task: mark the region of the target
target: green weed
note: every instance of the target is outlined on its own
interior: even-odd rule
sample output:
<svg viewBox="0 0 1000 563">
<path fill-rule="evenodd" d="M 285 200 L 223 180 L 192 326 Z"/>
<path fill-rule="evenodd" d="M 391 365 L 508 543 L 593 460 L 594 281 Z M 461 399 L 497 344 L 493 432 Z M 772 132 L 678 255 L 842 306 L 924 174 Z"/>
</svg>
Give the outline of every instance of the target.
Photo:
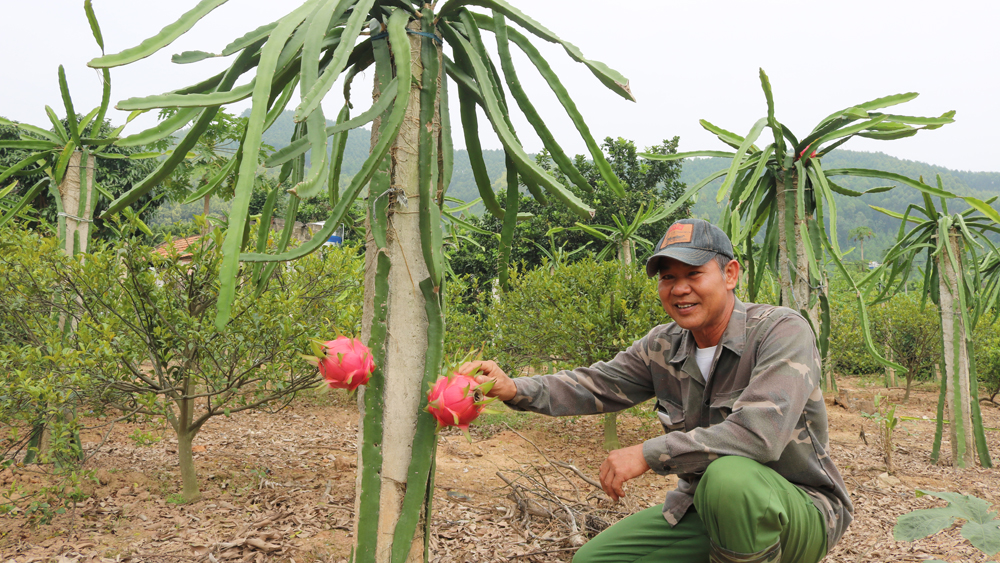
<svg viewBox="0 0 1000 563">
<path fill-rule="evenodd" d="M 144 431 L 140 429 L 136 429 L 128 436 L 136 446 L 145 447 L 151 446 L 161 441 L 163 438 L 151 432 Z"/>
</svg>

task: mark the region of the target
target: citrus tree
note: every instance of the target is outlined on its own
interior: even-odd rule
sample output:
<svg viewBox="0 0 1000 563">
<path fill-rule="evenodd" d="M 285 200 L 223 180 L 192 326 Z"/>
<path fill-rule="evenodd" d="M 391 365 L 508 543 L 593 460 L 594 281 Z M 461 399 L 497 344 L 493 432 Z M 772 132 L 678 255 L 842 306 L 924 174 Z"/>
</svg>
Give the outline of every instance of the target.
<svg viewBox="0 0 1000 563">
<path fill-rule="evenodd" d="M 47 189 L 57 206 L 59 247 L 70 257 L 79 257 L 87 252 L 95 207 L 101 194 L 109 200 L 114 197 L 95 183 L 95 160 L 99 158 L 114 159 L 149 158 L 145 153 L 125 154 L 111 149 L 111 143 L 118 137 L 125 125 L 110 132 L 104 131 L 111 93 L 111 78 L 108 69 L 102 70 L 103 88 L 101 104 L 81 118 L 75 111 L 64 68 L 60 65 L 58 69 L 58 81 L 66 116 L 62 121 L 51 107 L 45 107 L 52 129 L 0 119 L 0 124 L 17 129 L 18 139 L 0 140 L 0 149 L 21 151 L 22 158 L 8 167 L 0 167 L 0 186 L 13 179 L 41 177 L 14 201 L 9 197 L 13 189 L 10 185 L 0 192 L 0 198 L 6 196 L 8 203 L 0 207 L 0 226 L 23 213 L 28 206 Z M 45 427 L 41 417 L 33 429 L 24 462 L 34 461 Z M 103 38 L 90 0 L 85 0 L 84 9 L 98 46 L 103 50 Z M 64 313 L 59 318 L 59 328 L 64 337 L 75 328 Z M 127 212 L 138 224 L 142 224 L 133 210 Z"/>
<path fill-rule="evenodd" d="M 441 209 L 452 172 L 452 121 L 447 82 L 456 82 L 463 133 L 483 200 L 490 212 L 503 217 L 502 244 L 510 245 L 517 216 L 517 185 L 522 181 L 536 198 L 557 200 L 585 219 L 595 212 L 541 168 L 525 152 L 511 124 L 511 111 L 521 111 L 563 172 L 584 189 L 585 178 L 565 154 L 522 88 L 510 57 L 511 43 L 523 52 L 545 80 L 583 137 L 603 178 L 617 193 L 625 194 L 566 89 L 527 35 L 560 45 L 572 59 L 587 66 L 603 84 L 626 99 L 633 100 L 626 78 L 603 64 L 586 58 L 577 48 L 502 0 L 450 0 L 440 5 L 369 0 L 306 0 L 279 20 L 240 36 L 218 53 L 187 52 L 174 56 L 174 63 L 190 63 L 217 56 L 234 58 L 226 71 L 174 92 L 120 101 L 116 107 L 139 112 L 174 106 L 180 110 L 144 135 L 161 138 L 188 127 L 175 149 L 145 181 L 113 203 L 109 212 L 125 209 L 169 174 L 196 143 L 221 106 L 249 98 L 253 104 L 233 164 L 235 193 L 222 250 L 216 323 L 219 328 L 229 323 L 239 268 L 252 266 L 254 282 L 263 288 L 277 262 L 299 258 L 319 248 L 357 198 L 366 193 L 367 232 L 365 296 L 362 336 L 372 349 L 378 368 L 358 400 L 362 414 L 355 560 L 360 561 L 397 561 L 426 559 L 428 514 L 436 437 L 434 419 L 425 413 L 427 384 L 437 377 L 442 364 L 444 255 L 442 249 Z M 334 206 L 324 228 L 312 240 L 290 250 L 288 233 L 282 233 L 276 254 L 266 254 L 266 228 L 255 242 L 249 239 L 249 206 L 263 133 L 298 94 L 295 131 L 290 145 L 270 155 L 262 164 L 281 168 L 281 176 L 293 184 L 285 215 L 286 230 L 294 223 L 299 200 L 325 193 Z M 102 69 L 132 64 L 166 47 L 226 0 L 202 0 L 175 22 L 134 48 L 93 60 L 89 66 Z M 486 177 L 478 134 L 477 110 L 482 109 L 507 153 L 507 206 L 499 205 Z M 340 168 L 348 130 L 371 123 L 372 152 L 345 189 L 339 189 Z M 351 88 L 357 74 L 374 66 L 373 106 L 352 117 Z M 343 83 L 345 102 L 334 125 L 328 127 L 321 103 L 337 83 Z M 497 66 L 487 50 L 482 31 L 492 32 L 501 62 Z M 278 189 L 273 190 L 261 214 L 261 223 L 269 223 Z M 302 156 L 311 150 L 311 165 L 306 169 Z M 236 81 L 247 73 L 252 80 L 240 86 Z M 471 5 L 487 9 L 484 14 L 470 11 Z"/>
<path fill-rule="evenodd" d="M 698 151 L 663 155 L 643 154 L 646 159 L 671 160 L 688 157 L 709 156 L 731 159 L 728 168 L 715 172 L 694 185 L 668 209 L 681 205 L 714 180 L 723 179 L 715 199 L 724 205 L 720 225 L 730 238 L 746 268 L 750 300 L 754 299 L 767 270 L 778 273 L 781 303 L 801 312 L 814 327 L 822 357 L 827 356 L 830 321 L 825 264 L 828 256 L 844 274 L 856 294 L 861 295 L 843 265 L 839 246 L 835 194 L 857 197 L 864 194 L 837 185 L 832 179 L 840 174 L 880 178 L 896 184 L 903 183 L 939 196 L 937 190 L 896 174 L 868 169 L 824 169 L 821 162 L 823 156 L 855 137 L 889 140 L 912 136 L 924 129 L 934 129 L 953 122 L 954 110 L 937 117 L 917 117 L 886 113 L 881 110 L 913 100 L 918 93 L 896 94 L 861 103 L 830 114 L 801 138 L 777 120 L 770 81 L 762 68 L 760 78 L 768 113 L 755 122 L 744 137 L 701 119 L 700 124 L 735 151 Z M 859 300 L 868 350 L 885 363 L 872 344 L 864 303 Z M 756 143 L 766 128 L 772 132 L 773 141 L 758 147 Z M 863 193 L 877 193 L 893 187 L 876 187 Z M 755 253 L 755 240 L 763 240 Z"/>
<path fill-rule="evenodd" d="M 879 208 L 875 209 L 901 220 L 897 241 L 886 253 L 883 264 L 871 272 L 861 281 L 874 303 L 887 299 L 905 284 L 918 256 L 926 259 L 923 275 L 924 298 L 929 297 L 939 306 L 941 325 L 941 391 L 937 412 L 937 424 L 931 460 L 938 462 L 947 404 L 953 464 L 959 467 L 971 466 L 975 452 L 984 468 L 992 466 L 986 442 L 978 399 L 973 330 L 985 313 L 996 309 L 1000 295 L 1000 268 L 997 261 L 998 251 L 986 235 L 1000 232 L 1000 215 L 987 203 L 972 197 L 961 198 L 970 208 L 960 212 L 949 212 L 947 200 L 959 197 L 945 190 L 939 175 L 936 188 L 924 185 L 924 206 L 912 204 L 902 214 Z M 940 206 L 935 206 L 929 194 L 932 190 L 940 195 Z M 977 252 L 977 248 L 989 250 L 984 259 Z"/>
</svg>

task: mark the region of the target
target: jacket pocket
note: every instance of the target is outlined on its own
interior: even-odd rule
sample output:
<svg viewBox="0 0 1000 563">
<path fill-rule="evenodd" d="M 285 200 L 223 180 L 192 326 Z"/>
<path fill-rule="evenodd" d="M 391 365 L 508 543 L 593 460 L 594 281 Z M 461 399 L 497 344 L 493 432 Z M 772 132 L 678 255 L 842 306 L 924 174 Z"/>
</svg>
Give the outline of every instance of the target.
<svg viewBox="0 0 1000 563">
<path fill-rule="evenodd" d="M 666 432 L 685 430 L 685 414 L 682 407 L 671 402 L 661 399 L 657 399 L 655 409 L 657 416 Z"/>
<path fill-rule="evenodd" d="M 743 393 L 745 389 L 740 389 L 735 391 L 725 393 L 721 393 L 714 396 L 710 404 L 710 410 L 711 424 L 717 424 L 726 418 L 731 414 L 735 403 Z"/>
</svg>

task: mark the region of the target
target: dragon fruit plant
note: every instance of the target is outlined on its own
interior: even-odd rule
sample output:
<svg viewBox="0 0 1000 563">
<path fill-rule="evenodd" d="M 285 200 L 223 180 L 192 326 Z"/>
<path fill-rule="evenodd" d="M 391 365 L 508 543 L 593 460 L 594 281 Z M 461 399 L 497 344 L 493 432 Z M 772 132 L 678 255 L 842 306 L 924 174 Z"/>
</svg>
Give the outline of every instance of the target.
<svg viewBox="0 0 1000 563">
<path fill-rule="evenodd" d="M 487 398 L 486 394 L 491 390 L 494 384 L 493 380 L 480 384 L 472 376 L 455 373 L 450 375 L 440 377 L 433 385 L 428 394 L 428 402 L 427 411 L 431 413 L 438 422 L 438 429 L 448 426 L 457 426 L 468 435 L 468 427 L 495 398 Z"/>
<path fill-rule="evenodd" d="M 344 336 L 340 336 L 334 340 L 325 342 L 315 340 L 311 341 L 311 346 L 314 356 L 302 355 L 307 361 L 318 368 L 320 373 L 331 388 L 342 388 L 352 392 L 358 387 L 367 383 L 371 374 L 375 370 L 375 366 L 371 350 L 359 340 Z"/>
</svg>

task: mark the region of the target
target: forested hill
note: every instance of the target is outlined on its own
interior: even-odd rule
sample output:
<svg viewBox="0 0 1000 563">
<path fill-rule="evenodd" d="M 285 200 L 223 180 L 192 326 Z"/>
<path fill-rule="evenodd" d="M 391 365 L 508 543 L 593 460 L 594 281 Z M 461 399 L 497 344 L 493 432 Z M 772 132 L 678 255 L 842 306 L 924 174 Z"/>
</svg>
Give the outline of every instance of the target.
<svg viewBox="0 0 1000 563">
<path fill-rule="evenodd" d="M 984 200 L 1000 194 L 1000 173 L 957 171 L 930 164 L 896 158 L 882 153 L 873 153 L 844 150 L 837 150 L 822 158 L 823 168 L 866 168 L 888 171 L 916 179 L 922 176 L 928 184 L 934 185 L 939 173 L 946 189 L 960 195 L 971 195 Z M 923 201 L 918 191 L 905 186 L 901 186 L 889 191 L 856 198 L 837 195 L 838 217 L 838 233 L 842 247 L 846 249 L 855 244 L 848 240 L 848 233 L 853 227 L 868 226 L 876 232 L 875 238 L 865 243 L 866 256 L 874 257 L 890 246 L 899 227 L 899 222 L 868 207 L 872 205 L 902 212 L 908 204 Z M 467 201 L 479 197 L 466 151 L 460 149 L 456 152 L 453 179 L 447 194 Z M 345 154 L 343 169 L 344 175 L 353 175 L 359 170 L 368 153 L 370 145 L 370 133 L 366 128 L 351 131 Z M 687 159 L 683 165 L 681 180 L 691 186 L 713 172 L 727 167 L 727 160 L 718 158 Z M 288 111 L 265 133 L 264 142 L 278 148 L 287 145 L 293 129 L 292 112 Z M 712 220 L 717 219 L 721 211 L 715 202 L 716 191 L 721 184 L 720 180 L 704 188 L 693 211 L 696 216 Z M 504 159 L 502 150 L 491 150 L 484 154 L 489 175 L 496 188 L 504 173 Z M 839 185 L 857 192 L 889 184 L 875 179 L 841 176 L 836 180 Z"/>
<path fill-rule="evenodd" d="M 456 150 L 454 156 L 454 172 L 448 195 L 467 201 L 480 197 L 472 173 L 466 150 Z M 352 176 L 359 171 L 370 150 L 370 129 L 356 129 L 350 131 L 344 157 L 342 172 L 348 176 Z M 294 128 L 293 111 L 285 111 L 263 135 L 263 142 L 279 149 L 289 144 Z M 503 175 L 505 169 L 503 150 L 486 150 L 484 154 L 484 160 L 491 179 L 496 183 Z M 334 125 L 333 121 L 328 121 L 328 125 Z M 247 116 L 249 109 L 243 116 Z"/>
<path fill-rule="evenodd" d="M 959 195 L 970 195 L 984 200 L 1000 194 L 1000 173 L 957 171 L 930 164 L 897 158 L 878 152 L 873 153 L 844 150 L 836 150 L 821 159 L 824 169 L 849 168 L 875 169 L 899 174 L 915 179 L 923 177 L 925 182 L 933 186 L 936 182 L 936 175 L 940 174 L 945 189 Z M 868 226 L 877 234 L 873 240 L 865 242 L 865 257 L 877 257 L 893 243 L 899 227 L 899 221 L 872 209 L 868 205 L 873 205 L 902 213 L 910 203 L 922 203 L 920 192 L 907 186 L 899 186 L 894 189 L 876 194 L 868 194 L 858 198 L 836 195 L 839 239 L 844 250 L 855 243 L 847 240 L 849 231 L 857 226 Z M 690 186 L 714 172 L 728 167 L 729 160 L 718 158 L 689 159 L 684 162 L 681 179 Z M 693 211 L 696 216 L 711 220 L 719 218 L 720 210 L 714 199 L 721 184 L 720 180 L 704 188 Z M 857 177 L 839 176 L 834 179 L 838 185 L 852 190 L 859 191 L 892 184 L 881 180 Z M 951 203 L 961 209 L 967 209 L 964 204 Z"/>
</svg>

